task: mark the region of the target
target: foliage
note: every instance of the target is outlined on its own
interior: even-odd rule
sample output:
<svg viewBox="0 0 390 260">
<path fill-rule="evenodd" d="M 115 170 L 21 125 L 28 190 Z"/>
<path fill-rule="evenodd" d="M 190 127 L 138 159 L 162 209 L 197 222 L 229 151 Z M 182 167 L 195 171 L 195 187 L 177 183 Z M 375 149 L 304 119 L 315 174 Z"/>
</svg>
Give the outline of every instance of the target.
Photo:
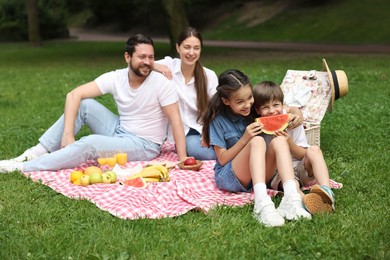
<svg viewBox="0 0 390 260">
<path fill-rule="evenodd" d="M 16 0 L 0 0 L 0 41 L 24 41 L 28 40 L 28 33 L 27 16 L 24 1 Z M 64 38 L 69 36 L 65 21 L 66 21 L 66 12 L 63 0 L 37 0 L 38 6 L 41 31 L 41 39 Z"/>
<path fill-rule="evenodd" d="M 178 217 L 154 220 L 147 219 L 131 220 L 120 219 L 101 210 L 88 201 L 71 199 L 55 192 L 47 186 L 16 173 L 0 174 L 0 259 L 250 259 L 266 258 L 285 259 L 301 258 L 328 259 L 389 259 L 390 255 L 390 227 L 388 219 L 390 205 L 388 163 L 390 156 L 387 145 L 390 113 L 388 106 L 390 77 L 390 55 L 334 54 L 291 52 L 274 52 L 217 48 L 204 47 L 201 59 L 205 65 L 220 74 L 224 69 L 237 68 L 245 72 L 254 84 L 265 78 L 281 82 L 287 69 L 322 69 L 321 58 L 326 58 L 331 69 L 343 69 L 348 74 L 350 93 L 336 102 L 334 112 L 325 116 L 321 128 L 321 147 L 330 170 L 331 178 L 344 184 L 342 189 L 334 190 L 336 197 L 336 209 L 335 213 L 316 216 L 310 221 L 289 222 L 282 228 L 266 228 L 258 224 L 252 216 L 253 205 L 235 208 L 229 207 L 217 207 L 206 214 L 194 211 Z M 123 43 L 56 43 L 52 42 L 39 49 L 27 48 L 26 44 L 3 44 L 0 54 L 0 80 L 1 84 L 0 103 L 0 158 L 8 158 L 18 155 L 27 148 L 36 144 L 37 140 L 62 112 L 66 93 L 76 86 L 93 79 L 103 72 L 126 66 L 123 60 Z M 156 52 L 160 58 L 169 52 L 169 45 L 156 43 Z M 108 95 L 98 100 L 114 110 L 113 102 Z M 277 204 L 281 198 L 275 198 Z"/>
<path fill-rule="evenodd" d="M 278 42 L 306 42 L 329 43 L 364 44 L 390 44 L 390 35 L 388 27 L 390 23 L 390 17 L 387 13 L 390 7 L 390 2 L 385 0 L 343 0 L 341 1 L 330 1 L 323 5 L 306 4 L 298 5 L 293 8 L 289 8 L 283 12 L 262 22 L 256 23 L 262 17 L 267 17 L 267 13 L 263 11 L 264 7 L 252 8 L 252 10 L 244 9 L 237 9 L 227 13 L 222 20 L 204 33 L 205 38 L 220 40 L 244 40 Z M 278 8 L 276 4 L 271 3 L 268 8 Z"/>
</svg>

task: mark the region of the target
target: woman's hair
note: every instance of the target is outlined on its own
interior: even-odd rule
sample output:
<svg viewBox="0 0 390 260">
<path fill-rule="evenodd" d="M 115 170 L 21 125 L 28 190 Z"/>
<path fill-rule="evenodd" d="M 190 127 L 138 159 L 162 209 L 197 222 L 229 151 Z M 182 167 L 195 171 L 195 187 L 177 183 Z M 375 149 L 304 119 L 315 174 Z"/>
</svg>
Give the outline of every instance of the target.
<svg viewBox="0 0 390 260">
<path fill-rule="evenodd" d="M 284 101 L 284 94 L 282 90 L 279 85 L 274 82 L 270 81 L 263 81 L 260 83 L 255 85 L 253 89 L 253 93 L 254 101 L 253 108 L 259 108 L 269 102 L 275 100 L 279 101 L 283 103 Z"/>
<path fill-rule="evenodd" d="M 211 99 L 209 100 L 208 105 L 205 111 L 202 115 L 201 120 L 203 125 L 202 134 L 203 139 L 204 143 L 208 146 L 210 145 L 209 126 L 215 117 L 219 114 L 224 111 L 228 111 L 230 108 L 223 103 L 222 98 L 229 99 L 233 93 L 234 93 L 242 87 L 247 85 L 251 87 L 249 79 L 245 74 L 238 70 L 234 69 L 230 69 L 225 71 L 219 76 L 218 81 L 217 91 Z"/>
<path fill-rule="evenodd" d="M 148 44 L 154 46 L 153 40 L 149 37 L 142 34 L 136 34 L 128 39 L 126 43 L 125 50 L 129 55 L 130 57 L 135 51 L 135 47 L 140 44 Z"/>
<path fill-rule="evenodd" d="M 207 83 L 207 77 L 204 70 L 202 65 L 198 59 L 195 65 L 194 75 L 195 81 L 195 87 L 197 95 L 198 121 L 205 110 L 207 105 L 208 100 Z M 203 40 L 201 34 L 196 29 L 191 27 L 187 27 L 184 31 L 179 34 L 177 41 L 177 45 L 180 46 L 183 41 L 188 38 L 192 36 L 198 38 L 201 44 L 201 47 L 203 47 Z"/>
</svg>

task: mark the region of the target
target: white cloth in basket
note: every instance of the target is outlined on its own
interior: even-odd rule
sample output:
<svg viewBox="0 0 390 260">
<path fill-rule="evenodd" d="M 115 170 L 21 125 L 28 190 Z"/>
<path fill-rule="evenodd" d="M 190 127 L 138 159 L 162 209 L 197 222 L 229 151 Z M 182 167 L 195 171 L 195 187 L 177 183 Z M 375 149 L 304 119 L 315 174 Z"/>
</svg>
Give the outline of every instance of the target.
<svg viewBox="0 0 390 260">
<path fill-rule="evenodd" d="M 281 87 L 287 100 L 285 99 L 287 105 L 298 107 L 301 109 L 304 119 L 304 126 L 309 127 L 312 125 L 320 125 L 321 122 L 327 110 L 332 94 L 329 79 L 327 72 L 316 71 L 314 77 L 308 77 L 310 71 L 288 70 L 281 84 Z M 296 93 L 300 94 L 296 98 L 292 98 Z M 310 94 L 303 94 L 310 92 Z M 301 102 L 303 104 L 297 104 Z"/>
</svg>

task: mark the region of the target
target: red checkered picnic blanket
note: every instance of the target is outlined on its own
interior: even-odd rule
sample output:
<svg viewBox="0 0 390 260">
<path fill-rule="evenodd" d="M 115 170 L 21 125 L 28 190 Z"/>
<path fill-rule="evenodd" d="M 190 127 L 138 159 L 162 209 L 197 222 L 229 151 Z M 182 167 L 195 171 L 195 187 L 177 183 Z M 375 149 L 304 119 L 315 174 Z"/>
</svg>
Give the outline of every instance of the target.
<svg viewBox="0 0 390 260">
<path fill-rule="evenodd" d="M 34 181 L 39 181 L 43 184 L 68 197 L 76 199 L 87 199 L 101 209 L 107 211 L 113 215 L 125 219 L 152 218 L 174 217 L 185 213 L 194 209 L 207 212 L 212 208 L 218 205 L 241 206 L 252 203 L 254 197 L 253 193 L 232 193 L 220 190 L 215 185 L 213 168 L 215 161 L 211 161 L 203 161 L 203 165 L 199 171 L 182 170 L 177 167 L 169 172 L 171 178 L 170 182 L 149 183 L 147 187 L 143 188 L 137 188 L 118 184 L 119 180 L 114 184 L 95 184 L 84 187 L 72 184 L 69 180 L 69 176 L 74 169 L 66 169 L 58 171 L 46 171 L 24 172 L 24 175 L 30 178 Z M 161 154 L 154 160 L 177 162 L 177 156 L 174 150 L 174 145 L 170 143 L 164 144 Z M 124 166 L 128 168 L 139 166 L 144 166 L 148 163 L 145 161 L 140 161 L 136 162 L 129 162 Z M 97 165 L 96 161 L 89 161 L 77 168 L 85 168 L 92 165 Z M 341 188 L 343 184 L 331 181 L 332 188 Z M 272 190 L 268 190 L 268 195 L 273 196 L 279 192 Z"/>
</svg>

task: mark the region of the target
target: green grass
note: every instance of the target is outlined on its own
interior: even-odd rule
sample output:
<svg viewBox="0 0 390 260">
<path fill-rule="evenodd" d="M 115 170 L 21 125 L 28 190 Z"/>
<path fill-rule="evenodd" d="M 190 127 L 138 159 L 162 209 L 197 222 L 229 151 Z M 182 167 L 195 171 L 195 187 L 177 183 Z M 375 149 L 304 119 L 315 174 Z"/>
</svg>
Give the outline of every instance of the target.
<svg viewBox="0 0 390 260">
<path fill-rule="evenodd" d="M 283 52 L 241 51 L 218 48 L 205 48 L 202 62 L 219 73 L 228 68 L 239 68 L 251 77 L 252 83 L 267 79 L 281 82 L 287 69 L 321 69 L 321 58 L 326 57 L 330 68 L 345 70 L 349 78 L 350 94 L 336 102 L 334 112 L 325 116 L 321 129 L 321 146 L 330 170 L 331 178 L 344 184 L 343 189 L 335 190 L 337 211 L 332 214 L 316 216 L 310 221 L 291 222 L 280 228 L 264 228 L 252 218 L 252 204 L 240 208 L 220 207 L 206 214 L 192 211 L 179 217 L 154 220 L 122 220 L 100 210 L 93 203 L 68 198 L 39 183 L 34 182 L 17 173 L 0 175 L 0 259 L 188 259 L 217 259 L 300 258 L 385 259 L 390 257 L 388 239 L 390 235 L 389 210 L 390 205 L 388 163 L 390 157 L 388 146 L 390 81 L 390 55 L 351 55 Z M 31 49 L 22 44 L 1 45 L 0 60 L 0 158 L 14 157 L 36 143 L 40 136 L 63 111 L 65 94 L 79 84 L 92 80 L 100 73 L 125 66 L 122 56 L 122 45 L 117 43 L 47 43 L 42 49 Z M 168 53 L 168 45 L 157 45 L 156 52 L 162 56 Z M 109 107 L 114 109 L 111 97 L 105 96 L 98 99 Z"/>
<path fill-rule="evenodd" d="M 390 28 L 389 30 L 390 18 L 388 11 L 390 8 L 390 2 L 385 0 L 342 0 L 340 1 L 331 1 L 326 5 L 317 7 L 306 5 L 290 9 L 277 15 L 272 19 L 257 25 L 247 25 L 253 20 L 242 21 L 242 17 L 247 17 L 248 13 L 235 9 L 224 19 L 210 30 L 203 33 L 205 39 L 234 40 L 239 40 L 297 42 L 304 42 L 362 44 L 390 44 Z M 272 5 L 275 1 L 267 1 Z"/>
</svg>

